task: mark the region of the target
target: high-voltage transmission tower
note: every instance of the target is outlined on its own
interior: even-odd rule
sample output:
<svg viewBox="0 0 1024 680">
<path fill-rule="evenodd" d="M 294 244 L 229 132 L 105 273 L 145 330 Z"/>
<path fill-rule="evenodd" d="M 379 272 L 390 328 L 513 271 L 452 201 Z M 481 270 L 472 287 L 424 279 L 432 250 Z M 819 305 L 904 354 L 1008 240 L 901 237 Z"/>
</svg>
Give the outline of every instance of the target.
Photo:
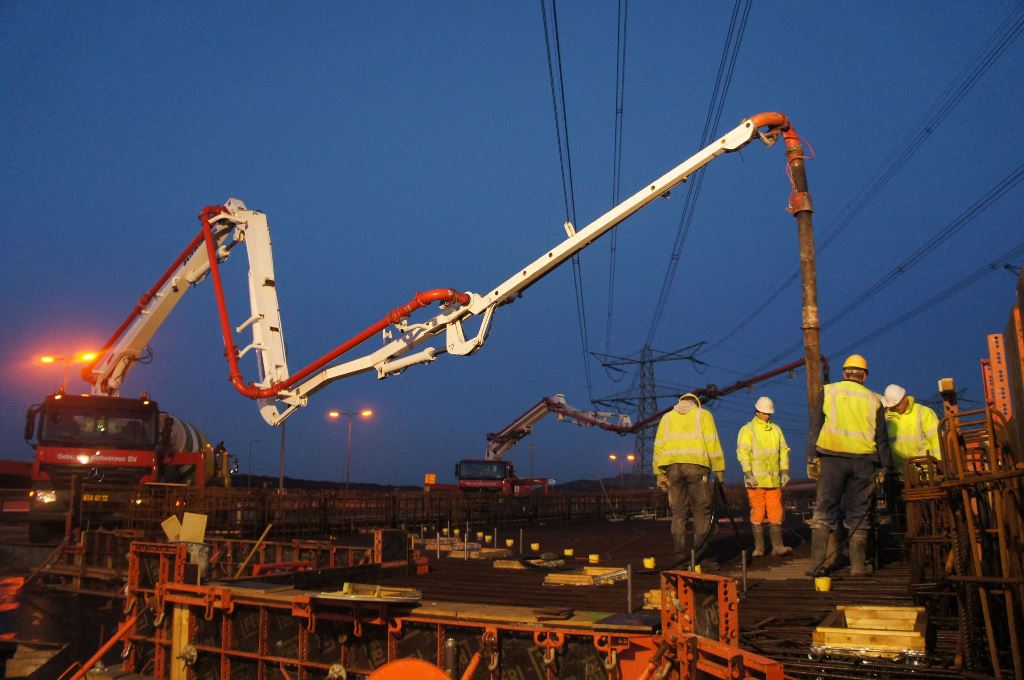
<svg viewBox="0 0 1024 680">
<path fill-rule="evenodd" d="M 703 364 L 694 356 L 705 343 L 702 341 L 672 352 L 663 352 L 646 345 L 638 352 L 624 357 L 594 353 L 608 371 L 624 373 L 635 371 L 639 378 L 629 390 L 605 398 L 592 400 L 594 404 L 609 407 L 622 413 L 635 407 L 637 415 L 635 422 L 640 423 L 658 413 L 659 409 L 657 399 L 662 398 L 677 399 L 680 395 L 680 387 L 658 385 L 655 380 L 655 363 L 684 360 L 697 364 Z M 641 477 L 648 475 L 656 425 L 637 429 L 635 438 L 636 469 Z"/>
</svg>

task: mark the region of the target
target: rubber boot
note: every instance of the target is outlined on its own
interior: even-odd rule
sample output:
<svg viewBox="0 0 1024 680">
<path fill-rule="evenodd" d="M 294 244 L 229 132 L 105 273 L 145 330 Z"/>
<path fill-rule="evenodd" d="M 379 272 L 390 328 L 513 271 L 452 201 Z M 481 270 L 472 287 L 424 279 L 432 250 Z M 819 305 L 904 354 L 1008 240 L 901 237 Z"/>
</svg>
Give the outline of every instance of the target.
<svg viewBox="0 0 1024 680">
<path fill-rule="evenodd" d="M 754 549 L 752 553 L 752 557 L 761 557 L 765 555 L 764 526 L 763 524 L 752 524 L 752 531 L 754 539 Z"/>
<path fill-rule="evenodd" d="M 840 524 L 840 528 L 835 531 L 830 532 L 826 552 L 826 559 L 823 566 L 825 571 L 834 571 L 839 561 L 842 556 L 842 552 L 840 544 L 841 540 L 840 531 L 842 527 Z"/>
<path fill-rule="evenodd" d="M 784 556 L 791 553 L 792 549 L 784 545 L 782 529 L 781 525 L 771 524 L 770 527 L 770 534 L 772 546 L 772 554 L 776 556 Z"/>
<path fill-rule="evenodd" d="M 806 576 L 820 576 L 824 571 L 824 563 L 826 556 L 830 531 L 826 528 L 814 528 L 812 531 L 812 541 L 811 556 L 808 567 L 804 572 Z"/>
<path fill-rule="evenodd" d="M 868 534 L 867 530 L 860 529 L 852 534 L 849 544 L 849 551 L 851 567 L 850 576 L 865 576 L 871 573 L 870 567 L 866 561 Z"/>
<path fill-rule="evenodd" d="M 673 551 L 674 559 L 679 560 L 685 560 L 688 565 L 690 556 L 685 533 L 682 535 L 672 534 L 673 544 Z"/>
</svg>

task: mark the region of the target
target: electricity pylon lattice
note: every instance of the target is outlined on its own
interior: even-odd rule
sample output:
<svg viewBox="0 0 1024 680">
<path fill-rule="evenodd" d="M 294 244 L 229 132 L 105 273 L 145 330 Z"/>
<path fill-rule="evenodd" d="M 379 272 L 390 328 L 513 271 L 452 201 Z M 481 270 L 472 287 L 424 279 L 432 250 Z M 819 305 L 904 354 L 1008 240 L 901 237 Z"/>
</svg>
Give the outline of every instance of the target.
<svg viewBox="0 0 1024 680">
<path fill-rule="evenodd" d="M 608 407 L 621 412 L 636 408 L 638 423 L 652 417 L 659 412 L 658 398 L 677 399 L 680 395 L 679 388 L 669 385 L 657 385 L 655 378 L 655 364 L 670 361 L 687 361 L 697 364 L 703 364 L 695 356 L 705 342 L 701 341 L 672 352 L 663 352 L 646 345 L 636 353 L 622 357 L 604 354 L 593 353 L 602 363 L 606 370 L 625 373 L 635 371 L 637 378 L 629 390 L 604 398 L 592 400 L 594 404 Z M 647 475 L 653 449 L 656 424 L 636 430 L 635 441 L 636 469 L 641 477 Z"/>
</svg>

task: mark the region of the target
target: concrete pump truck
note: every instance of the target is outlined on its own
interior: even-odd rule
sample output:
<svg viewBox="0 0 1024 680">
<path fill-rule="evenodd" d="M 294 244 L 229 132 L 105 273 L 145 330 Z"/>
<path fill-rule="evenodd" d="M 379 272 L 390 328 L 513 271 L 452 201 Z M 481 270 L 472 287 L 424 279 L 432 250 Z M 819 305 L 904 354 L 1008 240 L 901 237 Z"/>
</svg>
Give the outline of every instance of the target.
<svg viewBox="0 0 1024 680">
<path fill-rule="evenodd" d="M 154 475 L 184 473 L 199 460 L 184 461 L 181 451 L 161 454 L 158 448 L 167 431 L 154 404 L 146 398 L 131 401 L 118 396 L 119 386 L 132 365 L 148 357 L 148 342 L 185 292 L 208 276 L 213 284 L 230 382 L 239 393 L 256 401 L 266 423 L 276 426 L 308 402 L 310 396 L 334 381 L 372 370 L 382 379 L 420 363 L 431 363 L 443 355 L 470 356 L 479 350 L 487 339 L 495 310 L 518 299 L 526 290 L 610 230 L 670 191 L 722 154 L 738 151 L 757 138 L 769 146 L 781 137 L 785 142 L 791 192 L 788 209 L 797 219 L 804 284 L 804 326 L 806 365 L 817 366 L 820 360 L 810 204 L 801 141 L 786 115 L 769 111 L 752 116 L 579 230 L 570 221 L 563 224 L 568 237 L 484 293 L 441 288 L 416 293 L 409 301 L 294 374 L 287 366 L 267 216 L 235 199 L 203 209 L 199 216 L 201 229 L 153 287 L 142 298 L 94 359 L 83 368 L 83 378 L 92 385 L 92 395 L 73 402 L 65 395 L 54 395 L 29 411 L 28 439 L 37 434 L 37 498 L 45 491 L 49 500 L 61 492 L 52 483 L 70 470 L 105 479 L 114 468 L 135 467 L 139 482 Z M 237 245 L 246 244 L 251 315 L 238 326 L 231 325 L 218 266 Z M 67 413 L 59 402 L 87 410 L 76 423 L 92 431 L 67 441 L 52 434 L 71 421 L 53 415 Z M 345 354 L 379 333 L 383 344 L 365 355 L 340 361 Z M 252 351 L 258 368 L 258 380 L 245 382 L 238 361 Z M 411 322 L 412 313 L 437 301 L 441 311 L 426 321 Z M 817 371 L 807 371 L 809 401 L 815 400 L 821 381 Z M 249 330 L 252 341 L 239 348 L 234 335 Z M 225 469 L 215 456 L 213 470 Z M 96 404 L 117 406 L 109 412 Z M 430 344 L 443 333 L 444 341 Z M 110 412 L 123 414 L 111 420 Z M 109 447 L 93 446 L 102 441 Z"/>
</svg>

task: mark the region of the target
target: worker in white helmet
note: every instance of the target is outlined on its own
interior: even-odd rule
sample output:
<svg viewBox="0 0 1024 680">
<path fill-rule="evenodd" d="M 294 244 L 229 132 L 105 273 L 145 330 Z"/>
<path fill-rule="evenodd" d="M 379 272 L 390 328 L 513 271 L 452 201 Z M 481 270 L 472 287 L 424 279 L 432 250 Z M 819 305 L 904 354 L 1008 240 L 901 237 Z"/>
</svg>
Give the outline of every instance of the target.
<svg viewBox="0 0 1024 680">
<path fill-rule="evenodd" d="M 941 453 L 938 432 L 939 419 L 933 409 L 916 402 L 913 396 L 909 395 L 903 387 L 891 383 L 886 389 L 881 400 L 886 409 L 886 426 L 896 475 L 902 479 L 909 459 L 927 456 L 941 460 Z"/>
<path fill-rule="evenodd" d="M 699 398 L 691 392 L 681 396 L 675 406 L 659 420 L 652 458 L 653 466 L 659 488 L 667 492 L 672 515 L 671 531 L 675 555 L 680 560 L 689 558 L 690 548 L 687 544 L 686 522 L 692 516 L 694 543 L 700 542 L 706 536 L 710 527 L 712 498 L 709 475 L 713 472 L 721 482 L 724 478 L 725 460 L 712 413 L 701 407 Z M 715 568 L 710 559 L 702 566 Z M 700 546 L 702 551 L 707 544 Z"/>
<path fill-rule="evenodd" d="M 843 524 L 850 533 L 849 544 L 851 575 L 860 576 L 868 574 L 866 561 L 871 505 L 875 496 L 876 477 L 892 468 L 892 464 L 883 406 L 878 395 L 864 386 L 868 373 L 867 361 L 863 356 L 855 354 L 847 358 L 843 367 L 844 379 L 824 386 L 822 392 L 822 414 L 808 442 L 808 475 L 818 481 L 815 508 L 811 521 L 812 547 L 810 564 L 805 573 L 812 576 L 820 575 L 826 561 L 830 536 L 838 527 L 840 508 L 844 511 Z"/>
<path fill-rule="evenodd" d="M 784 546 L 782 530 L 783 511 L 782 502 L 782 488 L 789 483 L 789 448 L 781 428 L 771 420 L 775 410 L 773 400 L 765 395 L 756 400 L 754 418 L 738 431 L 736 455 L 742 469 L 750 506 L 750 518 L 755 544 L 752 556 L 759 557 L 765 555 L 764 522 L 768 520 L 773 555 L 784 556 L 791 553 L 791 548 Z"/>
</svg>

